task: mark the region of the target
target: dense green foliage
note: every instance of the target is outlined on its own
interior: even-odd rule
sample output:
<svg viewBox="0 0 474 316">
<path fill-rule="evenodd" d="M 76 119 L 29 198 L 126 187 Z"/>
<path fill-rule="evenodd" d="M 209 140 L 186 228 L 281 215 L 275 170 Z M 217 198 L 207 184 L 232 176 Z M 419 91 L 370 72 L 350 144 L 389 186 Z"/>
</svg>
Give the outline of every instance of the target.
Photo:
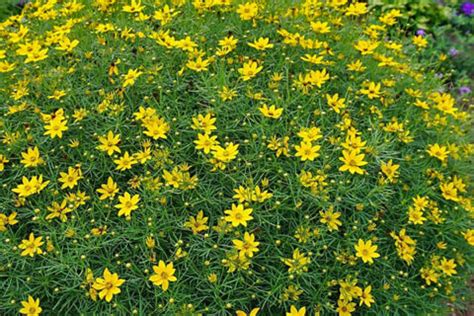
<svg viewBox="0 0 474 316">
<path fill-rule="evenodd" d="M 53 1 L 37 0 L 0 24 L 0 179 L 0 314 L 97 315 L 113 313 L 119 315 L 262 315 L 441 314 L 464 308 L 471 297 L 466 282 L 472 273 L 474 237 L 471 177 L 473 148 L 467 104 L 446 88 L 446 77 L 439 76 L 453 59 L 434 49 L 433 35 L 418 35 L 405 24 L 407 13 L 393 8 L 369 10 L 367 4 L 342 0 L 270 1 L 195 0 L 85 0 Z"/>
</svg>

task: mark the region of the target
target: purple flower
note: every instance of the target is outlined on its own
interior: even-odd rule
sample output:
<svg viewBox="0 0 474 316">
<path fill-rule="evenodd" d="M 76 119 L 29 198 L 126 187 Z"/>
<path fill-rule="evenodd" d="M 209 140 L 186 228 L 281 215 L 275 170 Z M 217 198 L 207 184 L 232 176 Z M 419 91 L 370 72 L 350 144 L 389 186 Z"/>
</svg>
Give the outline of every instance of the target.
<svg viewBox="0 0 474 316">
<path fill-rule="evenodd" d="M 467 1 L 463 3 L 460 8 L 463 14 L 470 16 L 474 14 L 474 3 L 470 2 L 471 1 Z"/>
<path fill-rule="evenodd" d="M 426 34 L 425 30 L 421 29 L 419 29 L 416 31 L 416 35 L 425 36 Z"/>
<path fill-rule="evenodd" d="M 455 48 L 451 48 L 449 51 L 449 55 L 454 57 L 455 56 L 459 54 L 459 51 Z"/>
<path fill-rule="evenodd" d="M 462 95 L 471 93 L 471 89 L 467 86 L 463 86 L 459 88 L 459 94 Z"/>
</svg>

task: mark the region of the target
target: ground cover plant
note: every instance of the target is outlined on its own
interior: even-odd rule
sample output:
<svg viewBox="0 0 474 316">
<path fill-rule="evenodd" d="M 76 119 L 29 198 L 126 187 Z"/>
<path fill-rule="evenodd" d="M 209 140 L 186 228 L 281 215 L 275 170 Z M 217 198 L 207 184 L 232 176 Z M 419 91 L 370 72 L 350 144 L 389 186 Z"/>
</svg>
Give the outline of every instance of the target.
<svg viewBox="0 0 474 316">
<path fill-rule="evenodd" d="M 472 272 L 474 233 L 472 226 L 472 152 L 469 113 L 444 86 L 437 71 L 443 67 L 444 54 L 423 56 L 433 43 L 429 36 L 406 33 L 401 10 L 370 11 L 366 3 L 341 0 L 316 1 L 148 0 L 42 0 L 28 3 L 20 14 L 9 17 L 0 24 L 0 182 L 0 315 L 57 315 L 322 315 L 381 314 L 437 315 L 464 308 L 471 298 L 467 281 Z"/>
</svg>

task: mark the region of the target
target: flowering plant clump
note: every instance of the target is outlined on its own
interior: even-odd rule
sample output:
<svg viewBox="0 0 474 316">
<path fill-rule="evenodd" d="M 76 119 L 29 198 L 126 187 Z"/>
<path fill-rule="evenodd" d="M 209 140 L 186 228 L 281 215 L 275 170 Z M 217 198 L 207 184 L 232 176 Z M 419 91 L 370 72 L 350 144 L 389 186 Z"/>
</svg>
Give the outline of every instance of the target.
<svg viewBox="0 0 474 316">
<path fill-rule="evenodd" d="M 266 1 L 209 0 L 36 0 L 0 24 L 0 182 L 0 315 L 106 315 L 262 315 L 441 314 L 450 308 L 460 309 L 469 302 L 467 280 L 472 271 L 474 238 L 471 175 L 473 146 L 469 141 L 469 117 L 435 75 L 442 60 L 422 57 L 423 51 L 431 45 L 430 38 L 421 35 L 405 36 L 399 20 L 405 13 L 395 9 L 379 13 L 370 12 L 366 3 L 342 0 Z"/>
</svg>

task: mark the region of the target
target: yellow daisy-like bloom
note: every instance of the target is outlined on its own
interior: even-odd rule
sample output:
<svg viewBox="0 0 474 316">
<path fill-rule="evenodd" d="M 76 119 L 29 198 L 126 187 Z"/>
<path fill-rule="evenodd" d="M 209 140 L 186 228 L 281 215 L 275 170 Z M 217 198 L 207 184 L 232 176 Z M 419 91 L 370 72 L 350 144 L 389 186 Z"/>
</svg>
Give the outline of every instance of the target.
<svg viewBox="0 0 474 316">
<path fill-rule="evenodd" d="M 169 286 L 169 282 L 174 282 L 178 279 L 174 276 L 175 270 L 173 266 L 173 263 L 171 261 L 169 264 L 165 264 L 164 260 L 160 260 L 157 266 L 153 266 L 154 275 L 153 273 L 149 278 L 149 279 L 154 285 L 162 287 L 163 291 L 167 290 Z"/>
<path fill-rule="evenodd" d="M 258 6 L 256 3 L 252 2 L 246 2 L 248 3 L 240 4 L 238 7 L 237 12 L 242 20 L 250 20 L 257 16 L 258 12 Z"/>
<path fill-rule="evenodd" d="M 201 150 L 206 154 L 209 154 L 219 143 L 217 140 L 217 136 L 211 136 L 208 134 L 199 134 L 197 135 L 198 139 L 193 142 L 196 144 L 196 149 Z"/>
<path fill-rule="evenodd" d="M 319 151 L 321 147 L 322 146 L 316 145 L 312 145 L 312 143 L 307 141 L 302 141 L 300 144 L 295 146 L 296 153 L 295 156 L 297 157 L 301 157 L 302 162 L 307 160 L 312 161 L 316 158 L 319 157 Z"/>
<path fill-rule="evenodd" d="M 274 47 L 274 44 L 272 44 L 269 42 L 269 38 L 265 38 L 261 37 L 260 38 L 251 43 L 248 43 L 248 46 L 260 51 L 265 51 L 263 50 L 269 49 Z"/>
<path fill-rule="evenodd" d="M 137 162 L 134 157 L 130 155 L 128 151 L 124 153 L 124 155 L 119 158 L 114 160 L 114 162 L 117 166 L 116 167 L 117 170 L 122 171 L 126 170 L 131 169 L 133 165 L 137 163 Z"/>
<path fill-rule="evenodd" d="M 26 152 L 22 152 L 21 154 L 23 158 L 20 162 L 26 167 L 35 167 L 39 165 L 44 163 L 44 161 L 40 155 L 39 149 L 36 145 L 34 148 L 28 148 Z"/>
<path fill-rule="evenodd" d="M 242 68 L 239 68 L 238 71 L 241 76 L 242 80 L 245 81 L 249 80 L 255 77 L 263 68 L 264 67 L 260 65 L 256 62 L 254 61 L 250 61 L 243 64 Z"/>
<path fill-rule="evenodd" d="M 271 105 L 269 108 L 265 103 L 262 107 L 259 108 L 259 111 L 266 117 L 270 118 L 277 119 L 281 116 L 283 112 L 283 108 L 276 108 L 275 105 Z"/>
<path fill-rule="evenodd" d="M 31 316 L 37 316 L 41 314 L 42 310 L 40 306 L 40 302 L 39 298 L 35 299 L 31 296 L 29 295 L 27 301 L 22 301 L 21 303 L 23 307 L 19 310 L 19 313 L 24 315 Z"/>
<path fill-rule="evenodd" d="M 448 158 L 449 152 L 449 151 L 446 146 L 442 146 L 436 143 L 436 144 L 429 145 L 427 149 L 427 153 L 432 157 L 434 157 L 438 159 L 443 162 Z"/>
<path fill-rule="evenodd" d="M 24 250 L 21 252 L 21 256 L 28 256 L 32 257 L 37 254 L 42 254 L 43 252 L 41 248 L 40 248 L 44 243 L 41 236 L 37 237 L 35 237 L 33 233 L 30 233 L 29 238 L 27 239 L 22 240 L 22 243 L 17 247 Z"/>
<path fill-rule="evenodd" d="M 286 312 L 286 316 L 305 316 L 306 314 L 306 307 L 301 307 L 299 310 L 296 306 L 292 305 L 291 304 L 290 311 L 288 312 Z"/>
<path fill-rule="evenodd" d="M 94 283 L 93 283 L 92 287 L 99 292 L 99 298 L 103 300 L 104 298 L 108 302 L 112 301 L 113 296 L 121 292 L 120 287 L 125 281 L 125 280 L 119 278 L 119 275 L 116 273 L 111 273 L 106 267 L 102 278 L 96 278 Z"/>
<path fill-rule="evenodd" d="M 53 139 L 57 137 L 62 139 L 63 133 L 63 132 L 68 130 L 67 121 L 68 120 L 65 120 L 61 117 L 56 117 L 49 122 L 49 124 L 44 127 L 46 131 L 45 131 L 44 135 L 48 135 Z"/>
<path fill-rule="evenodd" d="M 121 151 L 119 147 L 117 146 L 120 141 L 120 136 L 119 134 L 115 135 L 112 131 L 109 131 L 106 136 L 100 136 L 98 137 L 100 144 L 97 148 L 98 149 L 105 152 L 110 156 L 111 155 L 115 152 L 120 153 Z"/>
<path fill-rule="evenodd" d="M 254 308 L 249 312 L 251 313 L 247 313 L 241 310 L 237 310 L 236 312 L 236 316 L 256 316 L 258 312 L 261 309 L 257 307 L 258 308 Z"/>
<path fill-rule="evenodd" d="M 250 234 L 246 231 L 244 234 L 244 241 L 236 239 L 232 240 L 233 243 L 235 247 L 239 252 L 240 257 L 241 256 L 246 256 L 250 258 L 252 258 L 255 252 L 258 252 L 258 248 L 259 242 L 255 241 L 255 236 L 254 234 Z"/>
<path fill-rule="evenodd" d="M 123 76 L 123 80 L 122 87 L 124 88 L 128 86 L 131 86 L 135 84 L 136 79 L 144 73 L 142 72 L 137 69 L 129 69 L 127 73 Z"/>
<path fill-rule="evenodd" d="M 342 153 L 343 157 L 338 158 L 344 163 L 339 169 L 341 171 L 347 171 L 351 173 L 352 174 L 356 173 L 359 174 L 363 174 L 364 170 L 359 167 L 366 165 L 367 163 L 364 159 L 365 155 L 360 153 L 356 150 L 343 150 Z"/>
<path fill-rule="evenodd" d="M 193 234 L 197 234 L 202 231 L 206 230 L 209 228 L 206 224 L 208 221 L 208 217 L 204 217 L 204 213 L 201 209 L 196 216 L 197 217 L 190 216 L 188 221 L 184 224 L 184 227 L 190 228 L 193 232 Z"/>
<path fill-rule="evenodd" d="M 375 258 L 381 257 L 380 256 L 376 251 L 378 247 L 379 246 L 373 245 L 371 239 L 366 242 L 363 241 L 365 240 L 359 239 L 357 244 L 355 245 L 356 255 L 357 257 L 361 258 L 364 263 L 368 263 L 371 264 L 375 261 L 372 260 Z"/>
<path fill-rule="evenodd" d="M 245 227 L 247 226 L 247 222 L 253 219 L 251 215 L 253 210 L 252 208 L 247 208 L 246 210 L 242 204 L 235 205 L 237 204 L 232 204 L 232 206 L 231 210 L 225 210 L 224 214 L 228 214 L 225 218 L 226 221 L 231 223 L 233 227 L 237 227 L 237 226 L 241 225 Z"/>
<path fill-rule="evenodd" d="M 125 192 L 124 195 L 123 195 L 118 198 L 120 203 L 114 206 L 119 209 L 118 216 L 130 216 L 131 212 L 134 210 L 138 209 L 138 203 L 140 200 L 140 196 L 137 194 L 132 197 L 128 192 Z"/>
<path fill-rule="evenodd" d="M 455 269 L 457 265 L 456 264 L 453 258 L 448 260 L 448 259 L 443 257 L 439 265 L 439 269 L 446 275 L 449 276 L 451 276 L 457 273 L 457 272 Z"/>
<path fill-rule="evenodd" d="M 119 191 L 117 183 L 115 183 L 112 177 L 108 177 L 107 183 L 101 185 L 101 188 L 97 189 L 97 192 L 102 195 L 98 198 L 101 200 L 109 199 L 114 197 L 116 193 L 120 192 Z"/>
</svg>

